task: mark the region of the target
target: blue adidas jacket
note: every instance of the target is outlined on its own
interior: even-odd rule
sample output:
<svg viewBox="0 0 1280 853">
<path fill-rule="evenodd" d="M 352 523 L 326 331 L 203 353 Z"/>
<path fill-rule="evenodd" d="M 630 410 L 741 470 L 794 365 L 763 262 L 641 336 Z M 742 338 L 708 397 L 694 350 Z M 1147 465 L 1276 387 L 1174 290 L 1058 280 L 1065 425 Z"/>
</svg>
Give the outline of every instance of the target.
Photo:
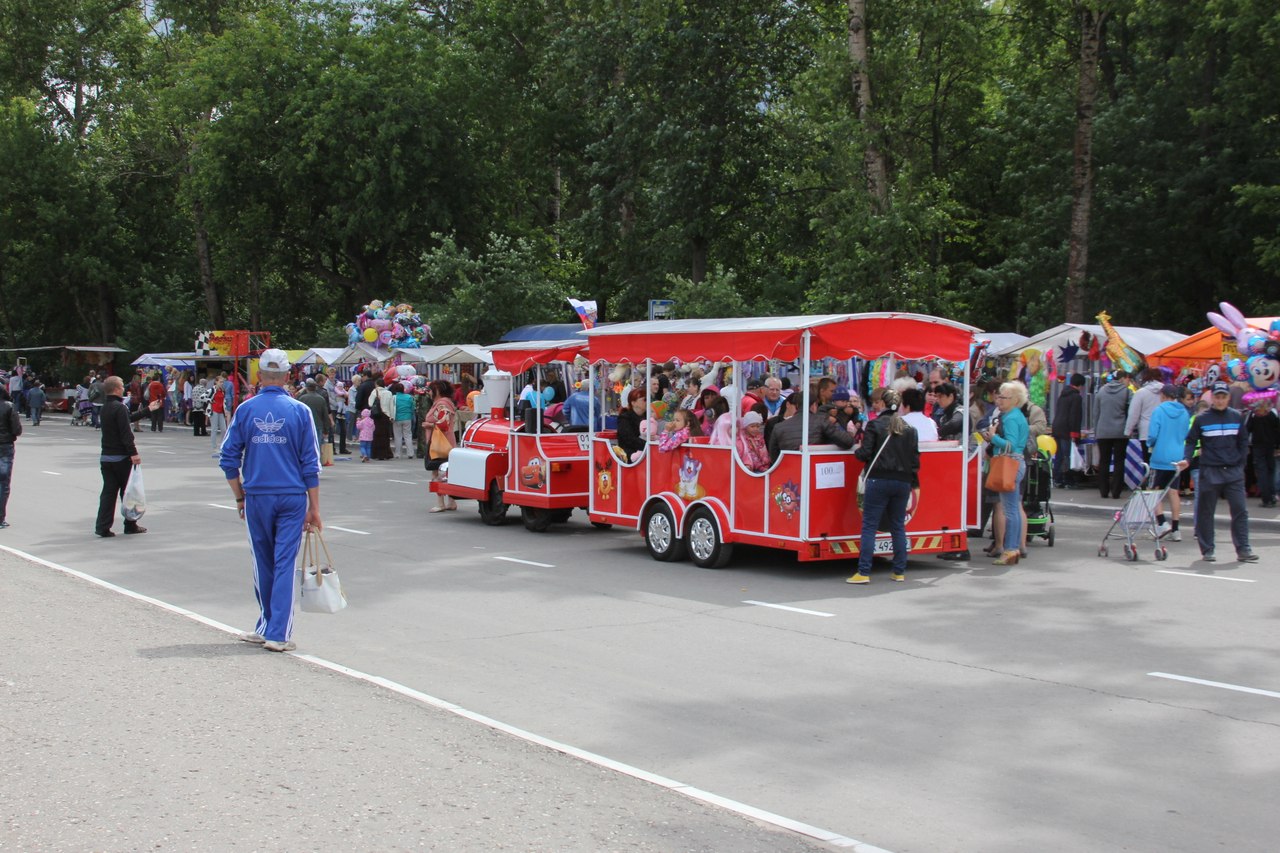
<svg viewBox="0 0 1280 853">
<path fill-rule="evenodd" d="M 1157 470 L 1174 470 L 1176 463 L 1184 458 L 1185 441 L 1190 427 L 1190 415 L 1183 403 L 1169 400 L 1160 404 L 1151 415 L 1148 427 L 1148 447 L 1150 451 L 1150 467 Z"/>
<path fill-rule="evenodd" d="M 1248 452 L 1248 434 L 1243 413 L 1235 409 L 1228 408 L 1221 412 L 1211 408 L 1197 416 L 1186 438 L 1184 452 L 1189 461 L 1193 456 L 1197 442 L 1200 446 L 1200 468 L 1203 476 L 1207 469 L 1239 469 L 1242 476 Z"/>
<path fill-rule="evenodd" d="M 299 494 L 319 485 L 320 463 L 317 436 L 312 412 L 306 405 L 293 399 L 280 387 L 269 386 L 236 409 L 221 450 L 220 465 L 229 481 L 239 476 L 242 463 L 246 471 L 243 481 L 244 492 L 251 494 Z"/>
</svg>

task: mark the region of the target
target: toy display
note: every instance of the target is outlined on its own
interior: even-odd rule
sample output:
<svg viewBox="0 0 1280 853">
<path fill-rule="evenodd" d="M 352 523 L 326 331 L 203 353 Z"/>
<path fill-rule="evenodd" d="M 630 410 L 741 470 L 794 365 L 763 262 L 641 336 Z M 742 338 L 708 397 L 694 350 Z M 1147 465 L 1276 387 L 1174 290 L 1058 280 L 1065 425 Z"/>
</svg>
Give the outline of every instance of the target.
<svg viewBox="0 0 1280 853">
<path fill-rule="evenodd" d="M 1120 335 L 1111 324 L 1111 317 L 1105 310 L 1096 315 L 1099 323 L 1106 335 L 1105 351 L 1114 366 L 1124 370 L 1131 376 L 1137 375 L 1142 369 L 1145 363 L 1143 356 L 1123 341 Z"/>
<path fill-rule="evenodd" d="M 431 339 L 431 329 L 414 310 L 412 305 L 374 300 L 362 307 L 355 320 L 344 327 L 350 344 L 364 342 L 379 348 L 416 349 Z"/>
<path fill-rule="evenodd" d="M 1256 393 L 1274 392 L 1280 380 L 1280 321 L 1273 321 L 1269 329 L 1265 331 L 1251 327 L 1241 312 L 1229 303 L 1223 302 L 1219 305 L 1221 313 L 1207 312 L 1207 317 L 1211 324 L 1227 335 L 1235 337 L 1240 358 L 1232 359 L 1226 364 L 1225 372 L 1233 380 L 1247 382 Z"/>
</svg>

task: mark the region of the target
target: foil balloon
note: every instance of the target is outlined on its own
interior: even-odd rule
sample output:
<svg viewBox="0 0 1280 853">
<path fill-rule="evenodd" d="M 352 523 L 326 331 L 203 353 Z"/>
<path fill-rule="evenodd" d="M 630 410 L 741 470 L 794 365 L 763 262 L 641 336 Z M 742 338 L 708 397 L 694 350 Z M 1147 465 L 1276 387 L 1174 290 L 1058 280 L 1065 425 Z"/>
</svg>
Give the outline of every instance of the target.
<svg viewBox="0 0 1280 853">
<path fill-rule="evenodd" d="M 1227 363 L 1226 372 L 1229 378 L 1236 381 L 1246 381 L 1248 377 L 1248 371 L 1244 360 L 1238 359 L 1232 359 Z"/>
<path fill-rule="evenodd" d="M 1249 358 L 1245 363 L 1248 383 L 1256 390 L 1265 390 L 1280 381 L 1280 361 L 1261 355 L 1256 355 Z"/>
<path fill-rule="evenodd" d="M 378 332 L 372 328 L 366 328 L 363 333 L 364 340 L 372 344 L 378 340 Z"/>
</svg>

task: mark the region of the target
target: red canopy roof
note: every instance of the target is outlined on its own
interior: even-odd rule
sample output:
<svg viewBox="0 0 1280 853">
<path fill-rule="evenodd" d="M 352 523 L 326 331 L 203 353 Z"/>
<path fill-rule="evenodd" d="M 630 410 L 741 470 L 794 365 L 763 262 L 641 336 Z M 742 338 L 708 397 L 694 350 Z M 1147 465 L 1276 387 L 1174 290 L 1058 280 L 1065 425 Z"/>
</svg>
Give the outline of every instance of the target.
<svg viewBox="0 0 1280 853">
<path fill-rule="evenodd" d="M 628 362 L 679 360 L 744 361 L 759 359 L 795 360 L 803 356 L 803 340 L 806 333 L 810 334 L 812 358 L 878 357 L 892 354 L 902 359 L 941 359 L 956 361 L 968 359 L 976 327 L 925 315 L 898 313 L 870 313 L 789 317 L 671 320 L 625 323 L 598 327 L 584 332 L 590 342 L 590 357 L 593 361 Z"/>
<path fill-rule="evenodd" d="M 577 355 L 586 353 L 587 341 L 578 340 L 544 341 L 527 341 L 494 345 L 489 348 L 496 368 L 516 375 L 535 365 L 546 364 L 557 361 L 572 361 Z"/>
</svg>

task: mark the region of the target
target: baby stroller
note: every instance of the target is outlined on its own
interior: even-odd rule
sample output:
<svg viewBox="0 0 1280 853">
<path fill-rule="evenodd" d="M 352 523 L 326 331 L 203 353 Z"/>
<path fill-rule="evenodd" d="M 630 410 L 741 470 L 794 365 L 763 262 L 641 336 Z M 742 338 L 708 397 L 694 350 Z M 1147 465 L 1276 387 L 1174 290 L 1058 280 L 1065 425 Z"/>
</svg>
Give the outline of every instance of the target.
<svg viewBox="0 0 1280 853">
<path fill-rule="evenodd" d="M 1169 485 L 1162 489 L 1154 489 L 1154 471 L 1148 466 L 1144 466 L 1145 471 L 1142 480 L 1121 509 L 1115 513 L 1113 523 L 1104 536 L 1098 551 L 1100 557 L 1108 557 L 1107 539 L 1125 539 L 1124 553 L 1127 560 L 1135 562 L 1138 558 L 1137 540 L 1148 537 L 1155 543 L 1154 557 L 1159 562 L 1167 559 L 1168 552 L 1160 540 L 1157 518 L 1170 486 L 1177 483 L 1177 477 L 1172 478 Z"/>
<path fill-rule="evenodd" d="M 83 400 L 74 404 L 72 418 L 70 422 L 72 426 L 85 426 L 89 424 L 91 420 L 90 415 L 93 404 L 87 400 Z"/>
<path fill-rule="evenodd" d="M 1042 450 L 1037 450 L 1032 458 L 1028 459 L 1027 474 L 1024 479 L 1023 506 L 1027 519 L 1027 536 L 1046 539 L 1048 547 L 1053 547 L 1055 541 L 1053 512 L 1050 504 L 1052 477 L 1052 462 L 1050 454 Z"/>
</svg>

